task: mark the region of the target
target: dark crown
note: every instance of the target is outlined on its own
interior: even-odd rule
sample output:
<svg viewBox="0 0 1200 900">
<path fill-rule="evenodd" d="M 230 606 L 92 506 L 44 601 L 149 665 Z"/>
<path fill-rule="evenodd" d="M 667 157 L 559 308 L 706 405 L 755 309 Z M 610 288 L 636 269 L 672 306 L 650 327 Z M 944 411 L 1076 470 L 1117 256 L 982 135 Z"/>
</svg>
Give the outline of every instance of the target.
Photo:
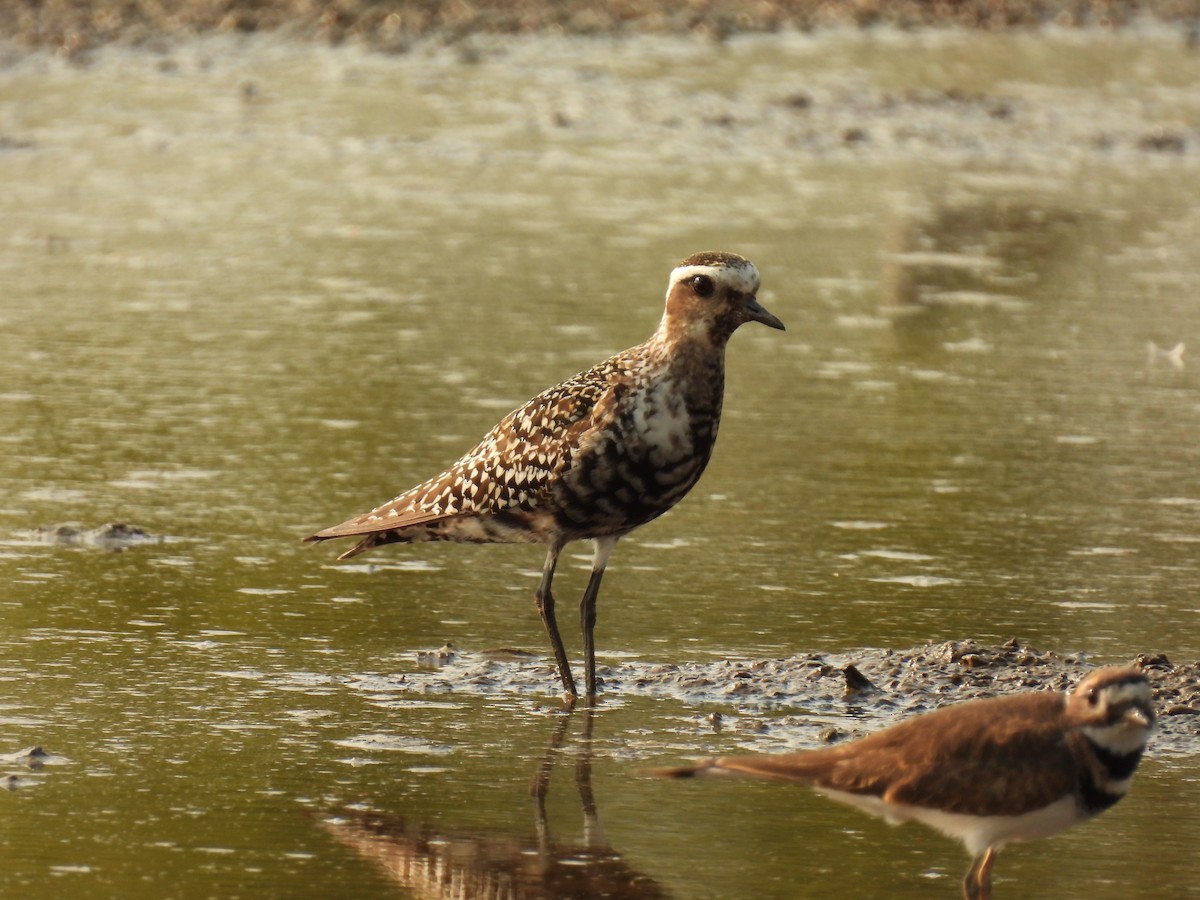
<svg viewBox="0 0 1200 900">
<path fill-rule="evenodd" d="M 736 254 L 720 251 L 703 251 L 691 255 L 679 263 L 676 267 L 697 266 L 743 266 L 749 264 L 748 260 Z"/>
</svg>

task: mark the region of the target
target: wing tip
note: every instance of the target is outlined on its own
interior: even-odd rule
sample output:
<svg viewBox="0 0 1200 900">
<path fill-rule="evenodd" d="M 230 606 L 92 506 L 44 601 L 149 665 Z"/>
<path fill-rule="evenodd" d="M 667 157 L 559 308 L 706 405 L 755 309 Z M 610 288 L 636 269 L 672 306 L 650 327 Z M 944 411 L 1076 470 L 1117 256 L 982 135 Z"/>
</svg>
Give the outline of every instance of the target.
<svg viewBox="0 0 1200 900">
<path fill-rule="evenodd" d="M 358 555 L 375 546 L 378 533 L 374 532 L 364 534 L 360 532 L 338 533 L 330 533 L 336 529 L 327 529 L 300 539 L 304 543 L 319 543 L 329 540 L 348 537 L 359 537 L 359 541 L 351 547 L 337 556 L 337 560 L 345 560 Z"/>
<path fill-rule="evenodd" d="M 318 543 L 342 537 L 352 536 L 340 530 L 343 526 L 335 526 L 320 531 L 302 538 L 302 542 L 307 543 Z"/>
</svg>

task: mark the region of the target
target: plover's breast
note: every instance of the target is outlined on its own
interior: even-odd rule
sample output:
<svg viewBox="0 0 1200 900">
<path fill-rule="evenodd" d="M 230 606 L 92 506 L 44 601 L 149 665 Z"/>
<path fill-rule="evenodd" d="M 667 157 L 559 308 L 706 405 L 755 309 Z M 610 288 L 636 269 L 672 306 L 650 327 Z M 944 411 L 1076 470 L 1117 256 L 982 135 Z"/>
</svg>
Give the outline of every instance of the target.
<svg viewBox="0 0 1200 900">
<path fill-rule="evenodd" d="M 660 515 L 679 501 L 698 480 L 712 452 L 720 411 L 719 397 L 694 405 L 683 386 L 668 373 L 660 373 L 631 383 L 598 421 L 592 433 L 580 445 L 555 490 L 555 506 L 564 529 L 585 536 L 622 534 Z"/>
</svg>

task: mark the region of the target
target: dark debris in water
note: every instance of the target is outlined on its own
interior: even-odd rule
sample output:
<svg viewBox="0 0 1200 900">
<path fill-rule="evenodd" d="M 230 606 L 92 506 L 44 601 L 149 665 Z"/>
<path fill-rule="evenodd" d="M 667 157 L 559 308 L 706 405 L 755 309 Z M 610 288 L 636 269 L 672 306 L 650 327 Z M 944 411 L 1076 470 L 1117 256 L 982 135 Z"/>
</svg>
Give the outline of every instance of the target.
<svg viewBox="0 0 1200 900">
<path fill-rule="evenodd" d="M 17 764 L 22 765 L 32 770 L 39 770 L 51 756 L 40 746 L 33 746 L 0 757 L 0 762 L 7 764 Z"/>
<path fill-rule="evenodd" d="M 52 755 L 39 746 L 32 746 L 7 754 L 0 754 L 0 764 L 19 767 L 24 771 L 0 773 L 0 782 L 5 789 L 13 791 L 36 784 L 39 779 L 35 773 L 40 773 L 46 765 L 60 764 L 68 761 L 61 757 Z"/>
<path fill-rule="evenodd" d="M 757 717 L 738 730 L 755 733 L 763 723 L 811 734 L 814 742 L 856 736 L 831 727 L 828 718 L 862 720 L 862 732 L 872 731 L 894 720 L 948 703 L 1029 690 L 1066 690 L 1093 666 L 1084 655 L 1039 650 L 1012 640 L 996 646 L 960 639 L 900 650 L 870 648 L 847 653 L 811 653 L 776 659 L 725 659 L 675 664 L 629 661 L 601 667 L 601 700 L 635 696 L 673 698 L 690 705 L 727 710 L 719 719 L 726 728 L 738 717 Z M 394 676 L 394 689 L 419 693 L 548 693 L 557 677 L 547 661 L 459 651 L 445 663 L 430 671 L 414 671 Z M 1143 653 L 1128 661 L 1145 669 L 1152 683 L 1160 718 L 1154 749 L 1180 753 L 1200 753 L 1200 663 L 1175 664 L 1161 654 Z M 711 713 L 705 713 L 703 727 L 712 728 Z"/>
<path fill-rule="evenodd" d="M 164 536 L 151 534 L 141 527 L 124 523 L 109 523 L 89 529 L 74 523 L 67 523 L 33 529 L 31 533 L 35 539 L 47 543 L 63 546 L 92 548 L 118 552 L 134 546 L 149 544 L 159 544 L 165 542 Z"/>
</svg>

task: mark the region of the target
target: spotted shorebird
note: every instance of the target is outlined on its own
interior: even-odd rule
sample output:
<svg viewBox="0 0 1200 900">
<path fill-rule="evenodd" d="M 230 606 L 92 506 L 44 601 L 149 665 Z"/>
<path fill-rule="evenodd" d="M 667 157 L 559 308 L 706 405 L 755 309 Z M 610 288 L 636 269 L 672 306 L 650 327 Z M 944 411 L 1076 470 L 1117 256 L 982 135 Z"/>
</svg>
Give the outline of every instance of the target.
<svg viewBox="0 0 1200 900">
<path fill-rule="evenodd" d="M 896 823 L 917 820 L 963 842 L 974 860 L 962 885 L 966 900 L 987 900 L 991 895 L 991 871 L 997 852 L 1006 844 L 1050 836 L 1108 809 L 1126 794 L 1154 724 L 1150 686 L 1140 669 L 1114 667 L 1091 671 L 1070 693 L 1036 692 L 960 703 L 920 715 L 845 745 L 789 754 L 733 756 L 705 760 L 686 767 L 654 770 L 652 774 L 671 777 L 729 774 L 764 777 L 807 784 L 830 797 Z"/>
<path fill-rule="evenodd" d="M 534 599 L 551 642 L 564 691 L 578 696 L 556 620 L 552 583 L 560 553 L 568 542 L 590 539 L 595 548 L 591 573 L 580 603 L 588 697 L 596 696 L 594 637 L 597 595 L 609 557 L 618 539 L 669 510 L 697 483 L 710 457 L 722 412 L 725 344 L 741 324 L 752 321 L 783 330 L 783 324 L 756 301 L 761 276 L 751 262 L 730 252 L 701 252 L 684 259 L 670 274 L 664 317 L 655 333 L 647 340 L 545 391 L 503 418 L 481 441 L 448 469 L 373 510 L 310 536 L 310 542 L 352 536 L 362 539 L 338 559 L 346 559 L 382 544 L 436 541 L 483 543 L 542 543 L 549 549 Z"/>
</svg>

